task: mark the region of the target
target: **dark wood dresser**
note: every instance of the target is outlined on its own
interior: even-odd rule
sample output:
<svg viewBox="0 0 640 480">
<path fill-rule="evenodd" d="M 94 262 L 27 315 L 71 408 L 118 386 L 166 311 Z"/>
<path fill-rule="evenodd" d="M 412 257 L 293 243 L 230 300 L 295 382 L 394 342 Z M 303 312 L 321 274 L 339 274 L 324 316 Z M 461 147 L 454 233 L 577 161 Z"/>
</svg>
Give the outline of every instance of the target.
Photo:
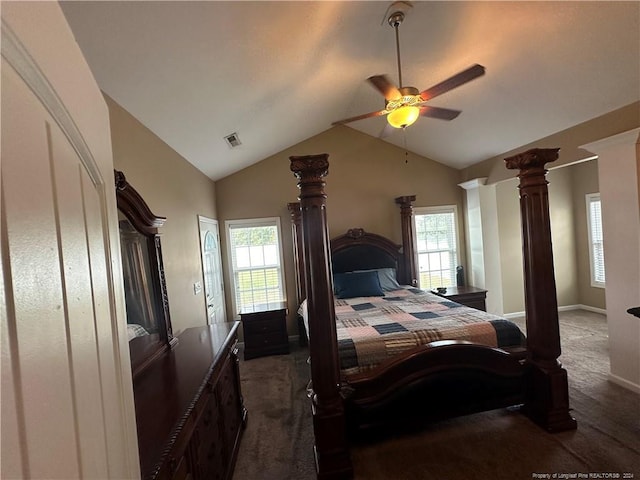
<svg viewBox="0 0 640 480">
<path fill-rule="evenodd" d="M 439 293 L 435 290 L 431 292 L 458 303 L 480 310 L 486 311 L 486 298 L 487 290 L 471 286 L 450 286 L 445 293 Z"/>
<path fill-rule="evenodd" d="M 178 346 L 156 361 L 135 378 L 134 389 L 141 471 L 142 479 L 214 479 L 229 480 L 232 476 L 239 444 L 247 414 L 241 394 L 238 367 L 237 333 L 239 322 L 234 322 L 186 329 L 179 337 Z"/>
<path fill-rule="evenodd" d="M 276 303 L 260 305 L 250 308 L 243 309 L 240 314 L 243 327 L 244 339 L 244 357 L 246 360 L 267 355 L 284 354 L 288 354 L 290 350 L 286 322 L 287 308 L 285 302 L 276 302 Z"/>
</svg>

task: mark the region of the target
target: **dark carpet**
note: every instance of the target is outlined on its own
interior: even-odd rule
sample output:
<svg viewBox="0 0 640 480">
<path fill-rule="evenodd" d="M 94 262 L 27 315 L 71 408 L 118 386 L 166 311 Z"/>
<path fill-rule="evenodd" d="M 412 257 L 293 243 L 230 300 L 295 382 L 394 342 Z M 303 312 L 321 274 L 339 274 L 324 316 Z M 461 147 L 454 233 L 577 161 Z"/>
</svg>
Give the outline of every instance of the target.
<svg viewBox="0 0 640 480">
<path fill-rule="evenodd" d="M 575 431 L 552 434 L 546 433 L 515 410 L 502 409 L 436 423 L 416 434 L 408 434 L 366 444 L 354 445 L 351 450 L 354 478 L 366 480 L 415 480 L 419 479 L 462 480 L 556 478 L 640 478 L 640 396 L 608 381 L 607 374 L 609 370 L 606 317 L 586 310 L 560 313 L 563 353 L 560 359 L 569 373 L 570 403 L 579 428 Z M 249 415 L 236 466 L 233 480 L 310 480 L 315 478 L 311 414 L 306 392 L 308 378 L 307 349 L 296 347 L 290 355 L 266 357 L 241 362 L 241 379 L 244 398 Z M 524 328 L 524 319 L 515 319 Z"/>
</svg>

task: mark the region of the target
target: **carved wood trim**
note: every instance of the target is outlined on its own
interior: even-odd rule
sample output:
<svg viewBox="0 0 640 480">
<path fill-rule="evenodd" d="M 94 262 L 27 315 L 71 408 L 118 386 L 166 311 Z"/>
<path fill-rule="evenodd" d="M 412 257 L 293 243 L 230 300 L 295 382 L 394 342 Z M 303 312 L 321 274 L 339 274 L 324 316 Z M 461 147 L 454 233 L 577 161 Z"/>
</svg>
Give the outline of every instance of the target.
<svg viewBox="0 0 640 480">
<path fill-rule="evenodd" d="M 357 404 L 371 404 L 380 401 L 390 394 L 423 378 L 452 371 L 465 371 L 476 370 L 484 372 L 496 377 L 509 377 L 518 378 L 522 377 L 523 371 L 517 356 L 508 353 L 501 349 L 459 340 L 446 340 L 432 342 L 415 348 L 400 356 L 395 357 L 374 373 L 366 372 L 348 376 L 347 388 L 354 387 L 354 394 L 348 401 Z"/>
<path fill-rule="evenodd" d="M 326 199 L 324 178 L 328 173 L 328 154 L 305 156 L 292 156 L 290 168 L 298 179 L 304 257 L 306 264 L 304 271 L 307 287 L 307 298 L 312 387 L 310 394 L 312 400 L 317 474 L 319 478 L 348 478 L 352 476 L 352 468 L 347 443 L 345 413 L 339 387 L 340 379 L 332 279 L 330 267 L 328 230 L 326 218 Z"/>
<path fill-rule="evenodd" d="M 165 224 L 166 217 L 161 217 L 153 214 L 146 203 L 135 189 L 128 182 L 123 172 L 114 170 L 115 179 L 116 195 L 118 209 L 122 212 L 138 231 L 147 235 L 152 235 L 158 233 L 157 229 Z"/>
<path fill-rule="evenodd" d="M 304 275 L 304 256 L 303 241 L 301 223 L 301 213 L 300 202 L 292 202 L 287 204 L 291 217 L 293 244 L 293 250 L 295 266 L 295 274 L 297 299 L 299 305 L 306 297 L 306 287 Z"/>
<path fill-rule="evenodd" d="M 145 237 L 149 260 L 150 277 L 153 281 L 148 285 L 149 291 L 153 293 L 150 297 L 154 304 L 154 311 L 158 313 L 157 323 L 158 335 L 151 335 L 147 338 L 138 337 L 129 342 L 132 370 L 134 379 L 156 359 L 177 344 L 178 340 L 173 335 L 163 261 L 160 235 L 157 229 L 165 224 L 166 218 L 153 214 L 144 200 L 134 187 L 129 184 L 123 172 L 114 170 L 114 180 L 118 210 L 124 214 L 127 219 L 136 230 Z"/>
<path fill-rule="evenodd" d="M 526 364 L 527 370 L 526 400 L 524 410 L 534 421 L 551 432 L 576 428 L 576 423 L 569 413 L 567 373 L 557 360 L 561 353 L 556 290 L 554 271 L 547 182 L 545 164 L 557 160 L 559 148 L 546 149 L 532 149 L 505 159 L 506 168 L 518 170 L 522 224 L 525 300 L 528 351 Z"/>
<path fill-rule="evenodd" d="M 400 251 L 401 246 L 380 235 L 367 232 L 361 228 L 353 228 L 348 230 L 345 234 L 340 235 L 331 239 L 331 249 L 332 253 L 338 252 L 347 248 L 358 245 L 371 245 L 383 250 L 393 257 L 399 260 L 403 257 Z"/>
</svg>

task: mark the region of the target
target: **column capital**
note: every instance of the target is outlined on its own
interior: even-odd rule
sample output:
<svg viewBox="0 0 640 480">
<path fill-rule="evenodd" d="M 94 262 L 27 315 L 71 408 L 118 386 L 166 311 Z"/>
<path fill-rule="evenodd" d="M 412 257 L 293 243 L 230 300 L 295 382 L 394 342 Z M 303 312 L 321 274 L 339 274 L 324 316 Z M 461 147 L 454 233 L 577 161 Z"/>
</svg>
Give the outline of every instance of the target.
<svg viewBox="0 0 640 480">
<path fill-rule="evenodd" d="M 326 176 L 328 173 L 329 164 L 328 159 L 329 155 L 325 153 L 323 154 L 301 156 L 290 156 L 290 169 L 299 180 L 308 180 L 319 179 Z"/>
<path fill-rule="evenodd" d="M 517 169 L 524 170 L 544 168 L 545 164 L 552 162 L 558 159 L 559 148 L 551 148 L 545 149 L 539 148 L 535 148 L 524 152 L 504 159 L 507 169 Z"/>
<path fill-rule="evenodd" d="M 395 203 L 401 205 L 405 205 L 412 206 L 412 204 L 416 199 L 416 195 L 410 195 L 406 196 L 402 196 L 395 198 Z"/>
</svg>

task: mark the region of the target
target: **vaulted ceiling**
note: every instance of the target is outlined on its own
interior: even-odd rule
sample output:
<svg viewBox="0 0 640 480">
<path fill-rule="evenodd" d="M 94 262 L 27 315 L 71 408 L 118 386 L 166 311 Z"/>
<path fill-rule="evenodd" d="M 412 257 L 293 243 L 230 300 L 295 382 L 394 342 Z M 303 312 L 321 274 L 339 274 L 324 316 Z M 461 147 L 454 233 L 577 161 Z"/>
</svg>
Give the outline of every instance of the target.
<svg viewBox="0 0 640 480">
<path fill-rule="evenodd" d="M 372 75 L 386 74 L 397 83 L 395 33 L 386 21 L 389 2 L 323 1 L 285 2 L 213 1 L 74 1 L 62 2 L 63 10 L 101 89 L 207 176 L 217 180 L 330 128 L 333 121 L 384 108 L 384 98 L 365 80 Z M 454 2 L 411 2 L 400 32 L 403 83 L 423 90 L 477 63 L 485 66 L 487 74 L 432 100 L 429 105 L 462 110 L 460 117 L 450 121 L 422 117 L 404 131 L 399 129 L 383 139 L 410 151 L 460 169 L 640 100 L 640 2 Z M 350 123 L 349 127 L 377 137 L 386 123 L 384 116 Z M 232 150 L 223 137 L 236 132 L 242 144 Z"/>
</svg>

